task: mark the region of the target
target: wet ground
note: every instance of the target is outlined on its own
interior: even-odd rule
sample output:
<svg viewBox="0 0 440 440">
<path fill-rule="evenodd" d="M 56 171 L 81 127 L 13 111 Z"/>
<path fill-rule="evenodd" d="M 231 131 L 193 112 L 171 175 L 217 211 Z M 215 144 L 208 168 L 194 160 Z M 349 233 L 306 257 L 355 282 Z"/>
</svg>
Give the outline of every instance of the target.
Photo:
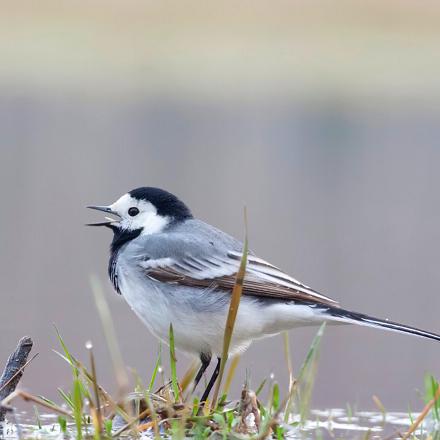
<svg viewBox="0 0 440 440">
<path fill-rule="evenodd" d="M 395 412 L 384 414 L 376 412 L 358 412 L 354 415 L 349 415 L 345 409 L 334 409 L 330 410 L 312 410 L 309 421 L 302 427 L 290 428 L 286 437 L 292 439 L 400 439 L 412 423 L 408 413 Z M 65 438 L 59 427 L 56 416 L 50 415 L 39 415 L 41 428 L 34 424 L 29 424 L 29 415 L 25 413 L 17 413 L 4 428 L 4 439 L 11 440 L 28 438 L 41 439 L 60 439 Z M 440 439 L 440 423 L 430 417 L 425 419 L 415 433 L 417 439 Z M 147 431 L 141 436 L 145 439 L 152 438 L 151 433 Z M 411 414 L 414 419 L 419 414 Z M 74 436 L 73 426 L 72 435 Z"/>
</svg>

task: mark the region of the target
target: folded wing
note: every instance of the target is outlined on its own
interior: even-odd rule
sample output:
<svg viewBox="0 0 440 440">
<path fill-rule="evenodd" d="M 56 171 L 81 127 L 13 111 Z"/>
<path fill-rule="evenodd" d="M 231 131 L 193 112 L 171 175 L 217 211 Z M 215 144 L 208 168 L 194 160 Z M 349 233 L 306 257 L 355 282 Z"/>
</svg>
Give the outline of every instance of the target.
<svg viewBox="0 0 440 440">
<path fill-rule="evenodd" d="M 179 284 L 184 286 L 207 287 L 231 291 L 234 285 L 241 258 L 241 253 L 234 251 L 229 251 L 222 254 L 216 254 L 209 256 L 205 254 L 193 255 L 189 253 L 181 254 L 176 257 L 148 259 L 139 263 L 145 270 L 148 277 L 162 282 Z M 249 254 L 247 264 L 246 274 L 243 289 L 243 294 L 259 297 L 267 297 L 290 301 L 305 301 L 320 304 L 325 304 L 337 307 L 337 302 L 328 297 L 321 294 L 288 275 L 275 266 L 262 259 Z"/>
</svg>

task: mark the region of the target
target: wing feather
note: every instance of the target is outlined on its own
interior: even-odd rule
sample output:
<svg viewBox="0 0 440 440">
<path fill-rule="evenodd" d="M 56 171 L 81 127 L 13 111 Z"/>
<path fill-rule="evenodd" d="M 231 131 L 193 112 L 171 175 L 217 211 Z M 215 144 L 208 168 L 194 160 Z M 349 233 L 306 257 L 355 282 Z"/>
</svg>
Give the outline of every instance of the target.
<svg viewBox="0 0 440 440">
<path fill-rule="evenodd" d="M 229 252 L 225 255 L 195 256 L 188 253 L 177 258 L 164 258 L 143 260 L 139 264 L 146 270 L 147 276 L 158 281 L 196 287 L 214 287 L 224 290 L 229 290 L 233 288 L 241 257 L 240 252 Z M 335 306 L 337 302 L 328 297 L 323 295 L 297 280 L 266 261 L 250 254 L 248 258 L 248 263 L 243 288 L 243 294 L 261 297 L 268 297 L 286 300 L 299 300 Z"/>
</svg>

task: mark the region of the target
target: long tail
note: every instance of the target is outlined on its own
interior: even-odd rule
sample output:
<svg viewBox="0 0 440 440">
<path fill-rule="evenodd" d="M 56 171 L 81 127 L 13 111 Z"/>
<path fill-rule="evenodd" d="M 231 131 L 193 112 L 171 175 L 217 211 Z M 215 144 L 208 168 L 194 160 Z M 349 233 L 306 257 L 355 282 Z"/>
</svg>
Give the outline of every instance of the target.
<svg viewBox="0 0 440 440">
<path fill-rule="evenodd" d="M 334 321 L 342 323 L 362 325 L 370 327 L 379 328 L 392 331 L 414 335 L 420 337 L 428 338 L 433 340 L 440 341 L 440 335 L 413 327 L 405 325 L 385 319 L 376 318 L 365 314 L 354 312 L 331 306 L 327 306 L 322 309 L 322 314 L 330 321 Z"/>
</svg>

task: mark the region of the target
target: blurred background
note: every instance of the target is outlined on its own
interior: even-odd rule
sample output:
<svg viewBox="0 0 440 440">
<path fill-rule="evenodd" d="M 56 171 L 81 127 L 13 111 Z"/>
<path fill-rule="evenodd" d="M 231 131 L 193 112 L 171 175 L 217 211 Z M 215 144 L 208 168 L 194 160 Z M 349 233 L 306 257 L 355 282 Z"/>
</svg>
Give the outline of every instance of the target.
<svg viewBox="0 0 440 440">
<path fill-rule="evenodd" d="M 158 345 L 120 297 L 113 292 L 106 274 L 110 231 L 84 228 L 83 224 L 101 218 L 83 208 L 88 204 L 108 204 L 133 187 L 148 185 L 166 188 L 186 201 L 197 216 L 238 237 L 243 237 L 243 205 L 248 207 L 251 248 L 312 287 L 340 300 L 345 307 L 440 332 L 439 312 L 440 300 L 440 143 L 440 7 L 437 1 L 329 1 L 321 0 L 204 2 L 194 1 L 40 1 L 36 3 L 3 0 L 0 17 L 0 267 L 1 289 L 0 320 L 0 363 L 4 362 L 20 336 L 30 334 L 40 355 L 27 370 L 22 385 L 32 392 L 56 398 L 56 387 L 68 385 L 70 370 L 51 350 L 58 347 L 54 322 L 75 354 L 86 360 L 85 342 L 92 339 L 98 360 L 98 376 L 111 389 L 116 384 L 88 279 L 94 273 L 101 277 L 112 312 L 126 363 L 146 379 L 152 371 Z M 324 338 L 313 406 L 320 408 L 356 405 L 363 409 L 374 408 L 372 395 L 378 395 L 388 410 L 419 409 L 424 372 L 439 374 L 440 343 L 364 328 L 328 328 Z M 234 386 L 237 393 L 249 368 L 254 387 L 272 373 L 283 384 L 288 383 L 281 336 L 256 342 L 241 359 Z M 293 364 L 297 372 L 316 329 L 290 331 Z M 182 373 L 191 360 L 179 354 L 178 367 Z"/>
</svg>

